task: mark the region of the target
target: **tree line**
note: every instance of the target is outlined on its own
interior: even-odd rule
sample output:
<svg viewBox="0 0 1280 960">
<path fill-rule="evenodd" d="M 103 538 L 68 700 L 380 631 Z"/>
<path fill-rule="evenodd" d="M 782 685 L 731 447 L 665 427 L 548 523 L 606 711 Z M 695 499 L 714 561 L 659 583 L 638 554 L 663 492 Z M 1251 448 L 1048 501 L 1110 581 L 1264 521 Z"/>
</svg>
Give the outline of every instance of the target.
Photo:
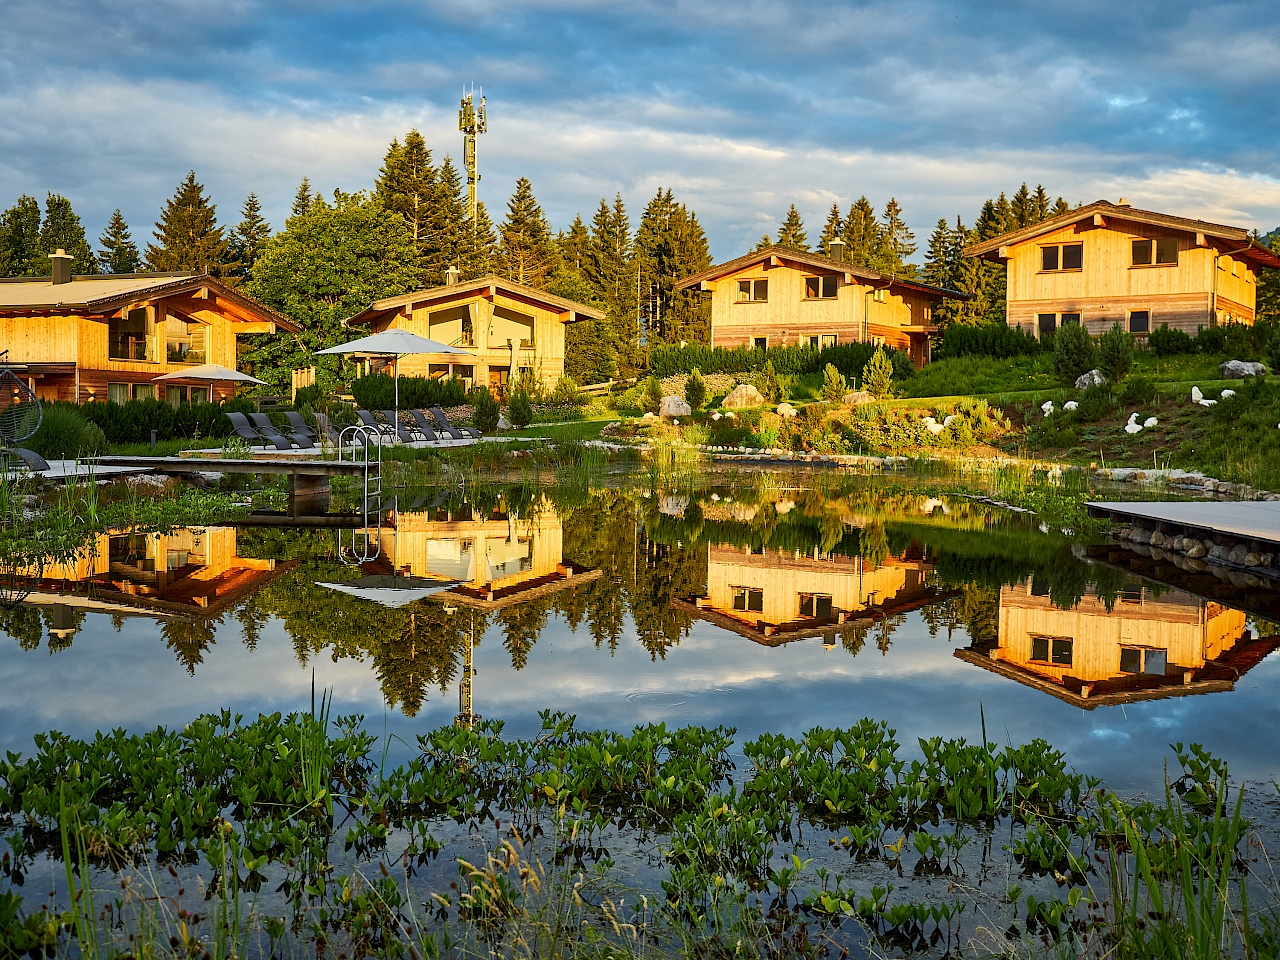
<svg viewBox="0 0 1280 960">
<path fill-rule="evenodd" d="M 288 385 L 288 370 L 317 362 L 312 352 L 350 338 L 341 321 L 378 299 L 441 284 L 452 266 L 464 282 L 491 273 L 599 308 L 606 317 L 569 325 L 565 370 L 581 383 L 643 371 L 649 347 L 661 343 L 709 341 L 709 303 L 695 291 L 676 291 L 679 281 L 712 265 L 708 240 L 696 214 L 669 189 L 659 187 L 635 222 L 619 194 L 600 200 L 588 224 L 580 214 L 566 228 L 554 232 L 527 178 L 519 179 L 496 228 L 482 202 L 473 223 L 468 216 L 463 177 L 448 154 L 438 164 L 422 135 L 415 129 L 390 143 L 369 189 L 323 195 L 304 176 L 282 230 L 273 232 L 254 193 L 244 198 L 236 225 L 225 226 L 193 170 L 180 183 L 153 226 L 153 240 L 140 249 L 119 209 L 112 214 L 94 251 L 67 197 L 49 193 L 42 211 L 37 199 L 24 195 L 0 215 L 0 276 L 48 276 L 50 252 L 64 248 L 76 274 L 123 273 L 147 270 L 206 272 L 233 284 L 302 325 L 299 335 L 252 338 L 245 359 L 277 389 Z M 834 203 L 812 248 L 802 217 L 793 203 L 772 238 L 766 234 L 759 242 L 829 255 L 836 237 L 845 243 L 845 260 L 893 276 L 913 278 L 971 295 L 968 301 L 946 300 L 934 312 L 939 325 L 1001 323 L 1005 316 L 1005 269 L 1000 265 L 961 256 L 964 246 L 1068 212 L 1068 202 L 1024 183 L 1016 191 L 984 201 L 971 227 L 960 218 L 938 220 L 918 266 L 910 260 L 919 248 L 896 197 L 879 211 L 865 195 L 844 210 Z M 1280 309 L 1280 281 L 1267 272 L 1259 284 L 1259 314 Z M 337 385 L 341 361 L 324 358 L 319 365 L 321 385 Z"/>
</svg>

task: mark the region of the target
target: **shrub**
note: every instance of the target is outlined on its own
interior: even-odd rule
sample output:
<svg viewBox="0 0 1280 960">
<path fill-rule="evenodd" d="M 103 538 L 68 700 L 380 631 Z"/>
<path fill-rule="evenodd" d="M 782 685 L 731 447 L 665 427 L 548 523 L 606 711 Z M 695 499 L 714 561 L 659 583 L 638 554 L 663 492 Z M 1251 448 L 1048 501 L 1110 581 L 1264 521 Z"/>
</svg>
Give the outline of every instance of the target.
<svg viewBox="0 0 1280 960">
<path fill-rule="evenodd" d="M 1224 351 L 1226 340 L 1226 332 L 1224 327 L 1219 326 L 1199 327 L 1194 343 L 1196 351 L 1205 354 L 1216 354 Z"/>
<path fill-rule="evenodd" d="M 1245 359 L 1251 359 L 1257 354 L 1249 326 L 1239 323 L 1231 323 L 1224 326 L 1224 349 L 1232 358 Z"/>
<path fill-rule="evenodd" d="M 182 403 L 175 406 L 157 399 L 133 400 L 122 403 L 94 401 L 79 407 L 72 404 L 62 404 L 77 410 L 81 416 L 99 427 L 110 444 L 149 442 L 152 429 L 156 431 L 159 439 L 206 437 L 223 437 L 232 431 L 225 412 L 252 412 L 255 408 L 253 401 L 247 398 L 236 398 L 220 404 L 206 403 Z"/>
<path fill-rule="evenodd" d="M 1127 406 L 1145 405 L 1151 403 L 1156 399 L 1157 393 L 1155 384 L 1150 378 L 1143 376 L 1133 376 L 1127 378 L 1118 390 L 1117 395 L 1121 403 Z"/>
<path fill-rule="evenodd" d="M 861 374 L 862 388 L 878 398 L 888 397 L 892 395 L 893 387 L 893 369 L 887 353 L 883 348 L 877 348 L 863 369 Z"/>
<path fill-rule="evenodd" d="M 782 392 L 782 385 L 771 360 L 766 360 L 765 364 L 754 376 L 752 383 L 768 402 L 775 402 L 780 396 Z"/>
<path fill-rule="evenodd" d="M 959 324 L 949 326 L 932 352 L 936 359 L 947 359 L 965 356 L 978 356 L 1002 359 L 1037 353 L 1042 349 L 1042 344 L 1032 335 L 1017 327 L 1011 327 L 1004 323 L 993 323 L 976 326 Z"/>
<path fill-rule="evenodd" d="M 1118 408 L 1117 395 L 1110 386 L 1106 384 L 1087 388 L 1080 392 L 1077 399 L 1078 404 L 1077 415 L 1080 420 L 1088 422 L 1097 421 L 1110 414 Z M 1066 419 L 1064 411 L 1049 419 L 1060 420 Z"/>
<path fill-rule="evenodd" d="M 1082 324 L 1075 323 L 1062 326 L 1056 333 L 1054 345 L 1054 372 L 1057 377 L 1068 384 L 1073 384 L 1078 377 L 1097 367 L 1098 359 L 1097 346 Z"/>
<path fill-rule="evenodd" d="M 1100 338 L 1098 346 L 1098 360 L 1099 368 L 1108 379 L 1114 383 L 1122 381 L 1132 368 L 1134 345 L 1133 337 L 1117 322 Z"/>
<path fill-rule="evenodd" d="M 319 384 L 314 384 L 298 389 L 294 397 L 293 404 L 295 410 L 300 410 L 305 406 L 309 406 L 313 409 L 323 408 L 325 397 L 324 392 Z"/>
<path fill-rule="evenodd" d="M 516 377 L 511 380 L 508 385 L 508 392 L 512 395 L 519 392 L 525 393 L 532 402 L 542 401 L 545 392 L 541 378 L 530 368 L 521 368 L 517 373 Z"/>
<path fill-rule="evenodd" d="M 498 404 L 490 391 L 484 387 L 478 387 L 472 390 L 470 397 L 473 409 L 472 420 L 476 427 L 484 433 L 491 433 L 497 428 L 500 412 Z"/>
<path fill-rule="evenodd" d="M 1280 373 L 1280 328 L 1273 335 L 1270 341 L 1266 355 L 1266 362 L 1270 373 L 1275 374 Z"/>
<path fill-rule="evenodd" d="M 674 345 L 659 345 L 652 348 L 649 359 L 649 370 L 652 375 L 663 378 L 690 373 L 695 367 L 704 374 L 743 374 L 761 370 L 770 361 L 779 376 L 793 376 L 822 372 L 829 362 L 848 378 L 856 377 L 877 348 L 871 343 L 849 343 L 821 348 L 795 345 L 760 349 L 747 347 L 729 348 L 712 348 L 704 345 L 692 344 L 682 347 Z M 908 355 L 898 350 L 889 350 L 895 378 L 901 380 L 911 376 L 914 368 Z"/>
<path fill-rule="evenodd" d="M 827 365 L 824 371 L 822 393 L 823 399 L 829 402 L 839 402 L 848 390 L 847 380 L 832 363 Z"/>
<path fill-rule="evenodd" d="M 531 399 L 528 393 L 522 389 L 517 389 L 510 397 L 508 408 L 510 419 L 514 426 L 521 428 L 528 426 L 533 421 L 533 408 Z"/>
<path fill-rule="evenodd" d="M 467 401 L 467 393 L 464 382 L 458 378 L 400 377 L 399 382 L 399 409 L 424 408 L 437 405 L 445 407 L 459 406 Z M 367 410 L 391 409 L 396 403 L 396 379 L 385 373 L 377 372 L 356 379 L 351 386 L 352 396 L 360 407 Z"/>
<path fill-rule="evenodd" d="M 590 398 L 582 392 L 577 383 L 573 378 L 567 375 L 561 375 L 548 399 L 553 404 L 578 407 L 587 405 Z"/>
<path fill-rule="evenodd" d="M 699 369 L 695 367 L 691 372 L 685 386 L 685 399 L 692 409 L 699 409 L 705 404 L 707 391 L 706 385 Z"/>
<path fill-rule="evenodd" d="M 1170 328 L 1167 323 L 1150 333 L 1148 340 L 1148 346 L 1152 354 L 1159 356 L 1170 356 L 1194 353 L 1197 348 L 1192 338 L 1183 331 Z"/>
<path fill-rule="evenodd" d="M 49 459 L 73 459 L 85 456 L 93 456 L 105 452 L 107 442 L 103 431 L 95 424 L 84 417 L 74 404 L 57 403 L 44 405 L 42 422 L 36 433 L 22 445 Z"/>
<path fill-rule="evenodd" d="M 660 412 L 663 395 L 661 383 L 656 377 L 651 376 L 646 381 L 639 398 L 639 405 L 642 412 L 656 414 Z"/>
</svg>

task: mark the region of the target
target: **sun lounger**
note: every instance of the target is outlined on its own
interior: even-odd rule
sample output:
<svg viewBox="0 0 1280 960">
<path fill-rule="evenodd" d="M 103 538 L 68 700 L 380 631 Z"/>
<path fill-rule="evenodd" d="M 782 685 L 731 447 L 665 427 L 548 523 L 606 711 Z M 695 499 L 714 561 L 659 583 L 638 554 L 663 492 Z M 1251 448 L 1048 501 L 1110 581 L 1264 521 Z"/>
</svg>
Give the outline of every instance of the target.
<svg viewBox="0 0 1280 960">
<path fill-rule="evenodd" d="M 451 424 L 444 412 L 438 405 L 429 409 L 438 426 L 445 434 L 454 439 L 480 439 L 482 435 L 476 428 L 467 427 L 456 427 Z"/>
<path fill-rule="evenodd" d="M 398 418 L 395 410 L 383 410 L 381 413 L 389 428 L 392 429 L 399 440 L 404 443 L 413 443 L 417 438 L 414 434 L 412 427 Z"/>
<path fill-rule="evenodd" d="M 408 411 L 417 431 L 429 442 L 438 443 L 442 440 L 437 433 L 432 421 L 428 417 L 424 411 L 416 409 Z"/>
<path fill-rule="evenodd" d="M 253 426 L 263 436 L 275 435 L 285 436 L 285 433 L 275 426 L 269 418 L 264 413 L 251 413 L 249 417 Z M 301 449 L 311 448 L 315 446 L 314 442 L 311 437 L 304 433 L 290 430 L 287 437 Z"/>
<path fill-rule="evenodd" d="M 293 446 L 288 439 L 278 433 L 265 435 L 255 429 L 244 414 L 229 411 L 226 415 L 231 423 L 234 434 L 252 444 L 264 447 L 270 445 L 279 450 L 292 450 Z"/>
<path fill-rule="evenodd" d="M 317 433 L 306 421 L 304 417 L 299 413 L 294 411 L 287 411 L 284 415 L 288 421 L 291 429 L 294 433 L 298 433 L 304 435 L 313 440 L 317 439 Z"/>
<path fill-rule="evenodd" d="M 28 449 L 19 447 L 6 447 L 0 446 L 0 462 L 13 458 L 21 461 L 33 472 L 42 473 L 50 469 L 47 461 L 40 455 Z"/>
<path fill-rule="evenodd" d="M 361 424 L 371 429 L 376 431 L 384 437 L 393 440 L 397 438 L 397 432 L 391 428 L 388 424 L 378 420 L 371 411 L 363 410 L 357 410 L 356 412 Z"/>
<path fill-rule="evenodd" d="M 352 445 L 364 445 L 372 441 L 366 432 L 354 430 L 347 434 L 344 442 L 343 435 L 346 430 L 340 430 L 334 426 L 325 414 L 316 413 L 316 422 L 324 438 L 329 442 L 335 445 L 346 443 Z"/>
</svg>

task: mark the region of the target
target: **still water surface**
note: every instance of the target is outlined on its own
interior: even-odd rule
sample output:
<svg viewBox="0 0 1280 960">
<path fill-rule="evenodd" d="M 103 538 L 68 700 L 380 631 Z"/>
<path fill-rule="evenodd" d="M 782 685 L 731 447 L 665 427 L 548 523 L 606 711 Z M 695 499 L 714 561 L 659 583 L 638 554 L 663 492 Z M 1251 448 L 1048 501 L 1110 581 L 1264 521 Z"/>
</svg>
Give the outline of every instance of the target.
<svg viewBox="0 0 1280 960">
<path fill-rule="evenodd" d="M 1172 741 L 1199 742 L 1229 762 L 1234 777 L 1262 783 L 1280 775 L 1280 657 L 1270 621 L 1278 598 L 1204 577 L 1189 583 L 1176 570 L 1038 526 L 1034 520 L 959 497 L 933 497 L 858 480 L 806 490 L 777 479 L 679 494 L 612 488 L 583 492 L 521 487 L 405 498 L 393 520 L 369 540 L 347 531 L 216 526 L 157 534 L 107 532 L 76 566 L 47 571 L 23 603 L 0 617 L 0 749 L 27 751 L 34 733 L 54 729 L 82 738 L 101 728 L 175 726 L 226 706 L 245 715 L 310 708 L 314 690 L 332 690 L 335 713 L 357 713 L 407 755 L 416 735 L 469 714 L 504 720 L 509 736 L 533 733 L 543 709 L 577 714 L 579 726 L 624 729 L 646 722 L 732 726 L 741 738 L 850 725 L 862 716 L 888 721 L 905 745 L 920 737 L 982 737 L 1018 743 L 1042 736 L 1067 754 L 1069 762 L 1125 791 L 1158 791 Z"/>
</svg>

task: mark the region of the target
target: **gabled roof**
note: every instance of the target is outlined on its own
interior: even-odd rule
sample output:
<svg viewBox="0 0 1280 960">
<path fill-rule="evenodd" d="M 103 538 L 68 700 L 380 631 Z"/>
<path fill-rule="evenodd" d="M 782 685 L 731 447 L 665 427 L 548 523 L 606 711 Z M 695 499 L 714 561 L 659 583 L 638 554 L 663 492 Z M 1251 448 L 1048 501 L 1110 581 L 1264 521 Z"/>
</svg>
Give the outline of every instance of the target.
<svg viewBox="0 0 1280 960">
<path fill-rule="evenodd" d="M 489 291 L 501 291 L 509 296 L 561 312 L 569 312 L 573 315 L 568 322 L 575 322 L 582 319 L 604 319 L 604 312 L 581 303 L 495 275 L 489 275 L 473 280 L 418 290 L 398 296 L 375 301 L 362 311 L 344 322 L 347 327 L 364 325 L 387 313 L 397 311 L 412 304 L 443 300 Z"/>
<path fill-rule="evenodd" d="M 1234 255 L 1252 262 L 1259 266 L 1280 269 L 1280 256 L 1252 238 L 1248 229 L 1138 209 L 1128 205 L 1100 200 L 1047 220 L 965 247 L 962 254 L 966 257 L 979 257 L 996 261 L 1004 259 L 999 255 L 1000 248 L 1020 244 L 1097 215 L 1109 220 L 1123 221 L 1165 228 L 1184 233 L 1199 234 L 1222 241 L 1234 251 Z"/>
<path fill-rule="evenodd" d="M 68 283 L 54 284 L 51 277 L 35 278 L 22 277 L 0 279 L 0 313 L 14 314 L 24 311 L 62 311 L 95 315 L 105 314 L 143 300 L 176 295 L 205 288 L 289 332 L 301 330 L 298 324 L 249 296 L 212 277 L 184 272 L 154 272 L 148 273 L 73 276 Z"/>
<path fill-rule="evenodd" d="M 791 264 L 823 271 L 844 273 L 872 285 L 880 285 L 923 293 L 936 299 L 949 299 L 970 300 L 971 296 L 965 293 L 935 286 L 911 279 L 896 278 L 869 268 L 819 254 L 777 245 L 772 245 L 718 265 L 688 277 L 676 284 L 676 289 L 688 289 L 700 285 L 703 281 L 714 280 L 762 262 L 776 258 Z"/>
</svg>

